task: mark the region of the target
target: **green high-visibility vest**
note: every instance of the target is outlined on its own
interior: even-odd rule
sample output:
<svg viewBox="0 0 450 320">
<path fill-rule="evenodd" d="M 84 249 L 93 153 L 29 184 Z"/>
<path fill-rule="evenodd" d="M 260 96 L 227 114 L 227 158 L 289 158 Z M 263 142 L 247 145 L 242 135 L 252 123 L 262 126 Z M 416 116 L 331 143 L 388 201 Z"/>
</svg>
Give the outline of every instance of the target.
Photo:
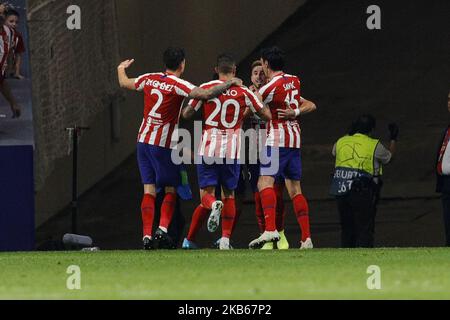
<svg viewBox="0 0 450 320">
<path fill-rule="evenodd" d="M 366 135 L 360 134 L 354 134 L 356 135 L 343 137 L 337 142 L 336 149 L 336 168 L 344 168 L 360 170 L 372 176 L 375 174 L 374 164 L 375 160 L 375 151 L 381 140 L 374 139 Z M 379 175 L 382 175 L 382 167 L 380 167 Z"/>
</svg>

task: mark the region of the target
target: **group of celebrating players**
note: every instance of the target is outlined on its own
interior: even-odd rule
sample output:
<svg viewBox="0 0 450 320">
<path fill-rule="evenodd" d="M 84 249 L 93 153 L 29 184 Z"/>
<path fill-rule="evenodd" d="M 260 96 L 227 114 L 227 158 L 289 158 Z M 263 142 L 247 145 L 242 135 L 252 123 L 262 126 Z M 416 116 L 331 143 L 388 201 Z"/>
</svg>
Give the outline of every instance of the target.
<svg viewBox="0 0 450 320">
<path fill-rule="evenodd" d="M 196 112 L 203 110 L 203 133 L 196 157 L 199 159 L 197 166 L 201 203 L 194 212 L 188 236 L 183 243 L 183 249 L 197 249 L 195 238 L 203 223 L 207 221 L 208 231 L 215 232 L 222 223 L 222 238 L 217 242 L 220 250 L 231 250 L 230 240 L 236 220 L 236 195 L 241 173 L 241 138 L 244 121 L 248 119 L 259 133 L 251 144 L 260 145 L 260 161 L 247 166 L 256 204 L 256 215 L 261 235 L 249 244 L 250 249 L 288 249 L 289 245 L 284 234 L 284 207 L 283 192 L 285 186 L 293 203 L 294 211 L 301 230 L 301 249 L 312 249 L 308 203 L 301 190 L 302 167 L 301 162 L 301 130 L 298 120 L 300 116 L 317 110 L 315 104 L 301 97 L 301 85 L 298 77 L 284 73 L 285 60 L 283 51 L 276 47 L 262 49 L 259 60 L 252 64 L 252 84 L 248 89 L 236 75 L 236 62 L 230 54 L 223 54 L 218 57 L 216 67 L 217 79 L 197 87 L 181 78 L 186 66 L 184 49 L 170 47 L 164 54 L 165 72 L 145 74 L 137 78 L 128 78 L 126 70 L 135 60 L 126 60 L 118 66 L 119 83 L 122 88 L 144 92 L 144 118 L 139 131 L 137 148 L 139 168 L 144 186 L 144 195 L 141 207 L 142 213 L 144 250 L 150 250 L 159 247 L 166 247 L 172 242 L 167 232 L 174 214 L 177 197 L 177 187 L 182 183 L 181 166 L 174 162 L 172 156 L 178 146 L 178 126 L 180 118 L 191 119 Z M 166 192 L 161 208 L 159 227 L 153 234 L 156 192 L 162 189 Z M 185 99 L 189 100 L 188 106 L 183 109 Z M 220 192 L 217 198 L 217 186 Z M 263 139 L 259 139 L 262 132 Z"/>
</svg>

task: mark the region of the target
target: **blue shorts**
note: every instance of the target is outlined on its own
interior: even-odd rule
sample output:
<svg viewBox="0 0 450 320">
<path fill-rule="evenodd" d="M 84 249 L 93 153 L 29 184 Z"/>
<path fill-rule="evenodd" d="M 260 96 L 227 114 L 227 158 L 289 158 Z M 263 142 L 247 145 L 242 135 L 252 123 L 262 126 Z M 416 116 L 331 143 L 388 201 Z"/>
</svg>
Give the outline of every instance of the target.
<svg viewBox="0 0 450 320">
<path fill-rule="evenodd" d="M 232 164 L 207 164 L 211 161 L 206 162 L 202 159 L 202 164 L 198 164 L 197 167 L 199 186 L 202 189 L 209 187 L 221 186 L 229 190 L 237 190 L 240 178 L 240 165 L 237 160 Z"/>
<path fill-rule="evenodd" d="M 253 193 L 259 192 L 258 185 L 260 174 L 261 168 L 261 164 L 251 164 L 247 166 L 248 170 L 248 177 L 251 188 Z M 278 175 L 275 179 L 275 185 L 283 185 L 285 184 L 285 180 L 283 176 L 282 175 Z"/>
<path fill-rule="evenodd" d="M 292 180 L 297 181 L 301 181 L 302 177 L 302 171 L 301 150 L 292 148 L 281 148 L 267 147 L 266 152 L 265 159 L 261 164 L 260 176 L 270 176 L 275 178 L 280 177 L 284 179 Z"/>
<path fill-rule="evenodd" d="M 174 164 L 171 157 L 172 153 L 171 149 L 140 143 L 137 145 L 137 153 L 138 161 L 142 182 L 145 185 L 155 185 L 159 188 L 170 187 L 177 187 L 181 185 L 181 165 Z"/>
</svg>

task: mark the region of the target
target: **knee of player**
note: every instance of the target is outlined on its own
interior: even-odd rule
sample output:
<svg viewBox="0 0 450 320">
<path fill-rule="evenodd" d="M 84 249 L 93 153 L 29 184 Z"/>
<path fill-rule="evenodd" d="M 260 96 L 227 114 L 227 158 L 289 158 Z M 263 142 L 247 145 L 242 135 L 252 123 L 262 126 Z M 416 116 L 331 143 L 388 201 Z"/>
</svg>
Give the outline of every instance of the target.
<svg viewBox="0 0 450 320">
<path fill-rule="evenodd" d="M 260 192 L 264 190 L 265 189 L 269 188 L 273 188 L 274 184 L 274 179 L 270 177 L 263 177 L 265 176 L 261 177 L 260 178 L 258 182 L 258 188 Z"/>
<path fill-rule="evenodd" d="M 146 194 L 150 195 L 154 197 L 156 197 L 156 187 L 153 185 L 145 185 L 144 188 L 144 194 Z"/>
<path fill-rule="evenodd" d="M 235 199 L 235 192 L 231 190 L 225 190 L 224 188 L 223 193 L 223 195 L 222 195 L 224 199 Z"/>
<path fill-rule="evenodd" d="M 176 194 L 176 188 L 174 187 L 166 187 L 165 190 L 166 195 L 168 193 L 172 193 Z"/>
<path fill-rule="evenodd" d="M 289 196 L 291 200 L 293 200 L 297 197 L 302 195 L 302 194 L 301 190 L 292 190 L 290 191 L 289 192 Z"/>
</svg>

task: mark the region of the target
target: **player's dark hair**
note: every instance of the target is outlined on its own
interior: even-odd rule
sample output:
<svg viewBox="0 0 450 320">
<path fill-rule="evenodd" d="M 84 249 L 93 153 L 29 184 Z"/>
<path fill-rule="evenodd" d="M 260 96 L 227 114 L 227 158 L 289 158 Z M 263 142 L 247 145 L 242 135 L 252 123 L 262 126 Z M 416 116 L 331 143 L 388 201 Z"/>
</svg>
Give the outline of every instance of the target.
<svg viewBox="0 0 450 320">
<path fill-rule="evenodd" d="M 285 63 L 285 53 L 280 48 L 276 47 L 269 47 L 271 48 L 266 48 L 261 50 L 261 54 L 260 54 L 263 61 L 267 61 L 271 70 L 276 71 L 280 71 L 284 69 Z"/>
<path fill-rule="evenodd" d="M 372 132 L 376 127 L 376 119 L 371 115 L 365 114 L 367 115 L 361 115 L 357 120 L 353 122 L 349 131 L 349 135 L 354 136 L 352 135 L 358 134 L 358 133 L 367 135 L 368 134 Z"/>
<path fill-rule="evenodd" d="M 20 16 L 19 12 L 13 9 L 8 9 L 5 14 L 6 17 L 13 16 L 15 16 L 20 17 Z"/>
<path fill-rule="evenodd" d="M 184 49 L 174 47 L 170 47 L 164 52 L 163 57 L 164 63 L 167 69 L 174 71 L 177 70 L 185 59 L 185 53 Z"/>
<path fill-rule="evenodd" d="M 219 73 L 224 74 L 229 74 L 233 72 L 236 65 L 236 62 L 232 54 L 227 53 L 223 53 L 218 56 L 217 61 L 217 68 Z"/>
</svg>

